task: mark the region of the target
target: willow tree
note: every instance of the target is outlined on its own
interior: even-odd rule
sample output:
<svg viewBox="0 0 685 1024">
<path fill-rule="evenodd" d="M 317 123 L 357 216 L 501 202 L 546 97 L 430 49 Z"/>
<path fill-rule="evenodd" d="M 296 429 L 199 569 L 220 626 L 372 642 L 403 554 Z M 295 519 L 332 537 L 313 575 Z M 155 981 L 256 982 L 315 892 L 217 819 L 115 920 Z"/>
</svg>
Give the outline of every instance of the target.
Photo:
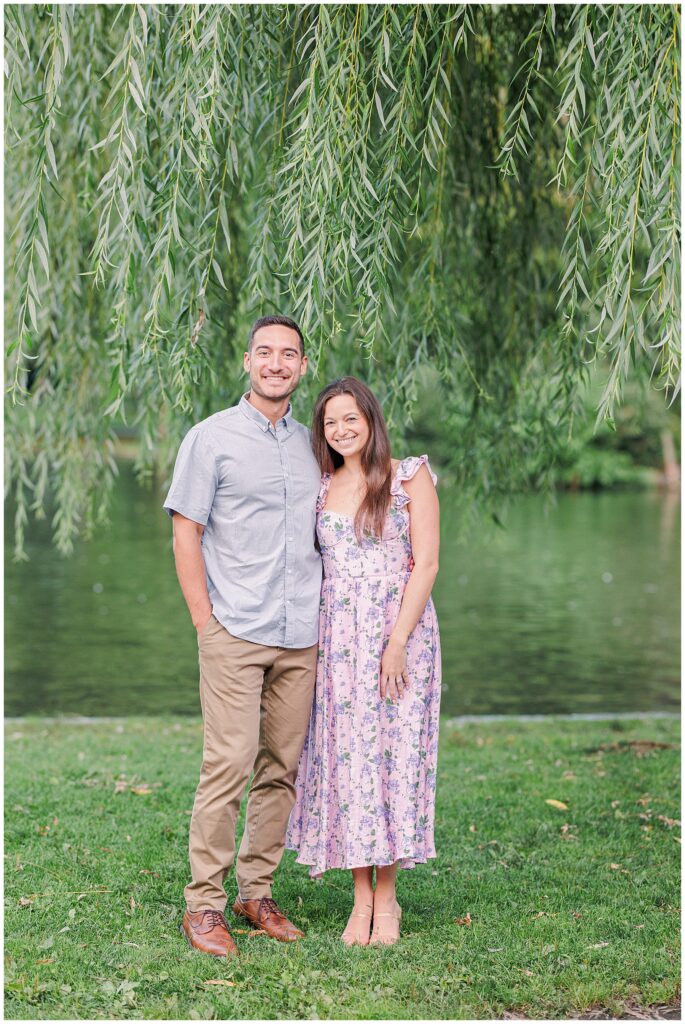
<svg viewBox="0 0 685 1024">
<path fill-rule="evenodd" d="M 271 311 L 287 312 L 302 323 L 315 374 L 297 398 L 304 419 L 314 390 L 341 371 L 361 375 L 380 393 L 396 437 L 407 427 L 422 367 L 433 366 L 443 381 L 434 416 L 454 437 L 453 468 L 464 493 L 482 498 L 510 492 L 533 457 L 543 479 L 559 437 L 570 430 L 587 365 L 601 357 L 611 370 L 598 414 L 610 418 L 629 372 L 645 372 L 670 400 L 677 392 L 679 321 L 679 8 L 674 5 L 124 5 L 33 5 L 5 6 L 6 320 L 8 327 L 7 482 L 15 498 L 18 551 L 28 513 L 51 509 L 61 550 L 105 515 L 116 468 L 112 441 L 123 423 L 138 430 L 140 475 L 166 469 L 187 424 L 236 400 L 245 385 L 238 370 L 250 319 Z"/>
</svg>

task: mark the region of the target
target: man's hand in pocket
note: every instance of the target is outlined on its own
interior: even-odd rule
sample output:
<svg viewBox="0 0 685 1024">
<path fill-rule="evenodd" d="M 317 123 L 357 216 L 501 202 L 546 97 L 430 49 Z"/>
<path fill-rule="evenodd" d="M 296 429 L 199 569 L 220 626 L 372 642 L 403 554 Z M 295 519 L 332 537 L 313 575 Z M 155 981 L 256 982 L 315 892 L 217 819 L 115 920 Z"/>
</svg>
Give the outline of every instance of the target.
<svg viewBox="0 0 685 1024">
<path fill-rule="evenodd" d="M 197 632 L 198 637 L 200 637 L 207 627 L 212 617 L 213 612 L 210 606 L 209 612 L 198 621 L 195 625 Z"/>
</svg>

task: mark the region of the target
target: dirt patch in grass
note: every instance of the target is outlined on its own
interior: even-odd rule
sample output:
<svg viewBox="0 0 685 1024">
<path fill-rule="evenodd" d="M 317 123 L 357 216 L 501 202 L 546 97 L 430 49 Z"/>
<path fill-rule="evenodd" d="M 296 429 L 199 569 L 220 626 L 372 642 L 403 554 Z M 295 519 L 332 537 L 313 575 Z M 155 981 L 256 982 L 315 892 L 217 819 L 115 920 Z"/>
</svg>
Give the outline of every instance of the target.
<svg viewBox="0 0 685 1024">
<path fill-rule="evenodd" d="M 681 1020 L 681 1000 L 666 1004 L 656 1004 L 649 1006 L 642 1006 L 632 1003 L 626 1004 L 618 1016 L 601 1006 L 591 1007 L 573 1019 L 587 1020 Z M 524 1014 L 520 1014 L 510 1011 L 504 1013 L 502 1020 L 525 1020 L 531 1018 Z"/>
<path fill-rule="evenodd" d="M 640 757 L 659 749 L 679 749 L 677 744 L 644 740 L 620 740 L 609 743 L 603 743 L 589 751 L 590 753 L 603 752 L 615 752 L 624 753 L 630 751 Z"/>
<path fill-rule="evenodd" d="M 650 1006 L 641 1006 L 633 1004 L 627 1004 L 618 1017 L 601 1007 L 589 1009 L 578 1018 L 580 1019 L 599 1020 L 603 1019 L 666 1020 L 681 1020 L 681 1000 L 668 1004 L 657 1004 Z"/>
</svg>

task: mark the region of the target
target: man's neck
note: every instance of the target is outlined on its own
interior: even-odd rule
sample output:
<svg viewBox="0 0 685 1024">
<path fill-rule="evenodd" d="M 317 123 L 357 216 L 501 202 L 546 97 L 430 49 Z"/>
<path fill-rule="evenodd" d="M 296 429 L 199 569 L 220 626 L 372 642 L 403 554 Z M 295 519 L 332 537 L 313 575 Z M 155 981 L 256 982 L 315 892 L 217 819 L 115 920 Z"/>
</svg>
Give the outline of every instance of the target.
<svg viewBox="0 0 685 1024">
<path fill-rule="evenodd" d="M 266 417 L 272 424 L 275 427 L 279 419 L 284 417 L 288 409 L 290 402 L 288 397 L 276 402 L 266 399 L 250 390 L 247 399 L 251 405 Z"/>
</svg>

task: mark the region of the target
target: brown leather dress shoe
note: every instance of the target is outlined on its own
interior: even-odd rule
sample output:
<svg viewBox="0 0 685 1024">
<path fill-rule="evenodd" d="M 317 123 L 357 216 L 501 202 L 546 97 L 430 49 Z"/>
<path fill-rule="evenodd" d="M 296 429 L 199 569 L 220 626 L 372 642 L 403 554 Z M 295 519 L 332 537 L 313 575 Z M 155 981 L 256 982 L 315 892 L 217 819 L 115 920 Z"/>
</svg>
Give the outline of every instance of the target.
<svg viewBox="0 0 685 1024">
<path fill-rule="evenodd" d="M 207 909 L 194 912 L 186 911 L 183 916 L 182 923 L 180 929 L 185 936 L 190 946 L 202 952 L 218 957 L 238 956 L 239 952 L 223 913 L 216 910 Z"/>
<path fill-rule="evenodd" d="M 250 922 L 261 929 L 269 936 L 283 942 L 291 942 L 304 937 L 304 933 L 293 925 L 282 912 L 272 898 L 266 897 L 250 900 L 242 900 L 239 896 L 233 907 L 233 912 L 237 915 L 245 918 Z"/>
</svg>

